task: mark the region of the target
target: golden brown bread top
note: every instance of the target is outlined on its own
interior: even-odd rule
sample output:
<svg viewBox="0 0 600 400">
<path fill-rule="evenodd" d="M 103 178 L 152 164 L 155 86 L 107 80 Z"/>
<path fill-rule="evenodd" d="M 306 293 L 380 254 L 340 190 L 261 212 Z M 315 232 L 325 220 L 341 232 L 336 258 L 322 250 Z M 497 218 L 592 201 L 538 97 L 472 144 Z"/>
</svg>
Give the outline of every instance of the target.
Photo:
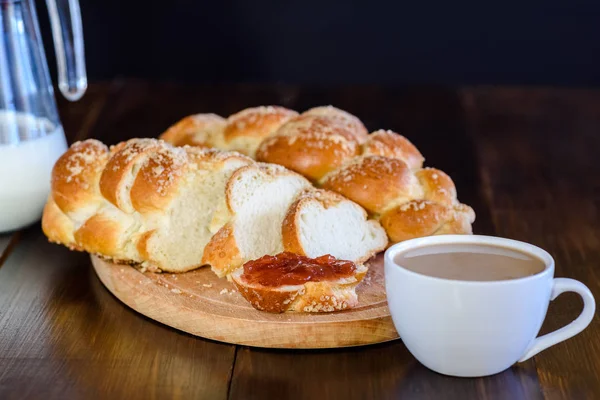
<svg viewBox="0 0 600 400">
<path fill-rule="evenodd" d="M 356 139 L 357 133 L 351 129 L 352 125 L 344 119 L 336 117 L 304 114 L 284 124 L 273 136 L 264 140 L 257 150 L 256 156 L 257 160 L 282 165 L 305 176 L 313 181 L 317 181 L 329 172 L 342 165 L 360 153 L 360 142 Z"/>
<path fill-rule="evenodd" d="M 456 202 L 452 210 L 453 211 L 452 218 L 443 225 L 435 234 L 472 234 L 472 225 L 475 220 L 475 212 L 470 206 Z"/>
<path fill-rule="evenodd" d="M 213 272 L 220 277 L 224 276 L 235 266 L 241 265 L 243 258 L 235 240 L 234 229 L 232 223 L 227 223 L 214 235 L 205 248 L 201 264 L 210 265 Z"/>
<path fill-rule="evenodd" d="M 186 145 L 202 147 L 212 147 L 213 134 L 224 129 L 226 123 L 225 119 L 215 114 L 198 114 L 185 117 L 172 126 L 160 136 L 162 139 L 176 146 L 182 146 Z"/>
<path fill-rule="evenodd" d="M 100 196 L 97 183 L 101 172 L 104 168 L 109 156 L 108 147 L 96 140 L 91 139 L 83 142 L 76 142 L 58 159 L 53 168 L 51 178 L 51 187 L 54 201 L 60 210 L 66 213 L 87 206 L 96 198 Z"/>
<path fill-rule="evenodd" d="M 248 108 L 230 116 L 227 120 L 227 124 L 224 130 L 224 138 L 227 143 L 233 139 L 239 137 L 250 137 L 262 139 L 268 136 L 277 130 L 282 125 L 290 119 L 298 115 L 296 111 L 277 106 L 262 106 L 258 107 Z"/>
<path fill-rule="evenodd" d="M 388 234 L 391 241 L 398 242 L 418 237 L 421 237 L 444 233 L 449 234 L 468 234 L 472 233 L 471 226 L 475 218 L 473 210 L 468 206 L 461 204 L 449 207 L 439 203 L 427 200 L 415 200 L 399 205 L 387 211 L 381 215 L 380 222 Z"/>
<path fill-rule="evenodd" d="M 132 213 L 134 210 L 129 197 L 129 191 L 135 177 L 134 167 L 142 165 L 146 161 L 147 157 L 162 146 L 165 146 L 164 142 L 148 139 L 132 139 L 122 144 L 118 145 L 113 148 L 111 157 L 102 172 L 100 179 L 100 190 L 103 196 L 116 207 L 128 213 Z"/>
<path fill-rule="evenodd" d="M 434 168 L 426 168 L 416 172 L 416 176 L 418 179 L 424 190 L 424 198 L 428 200 L 449 206 L 456 204 L 457 193 L 454 183 L 448 175 L 442 171 Z"/>
<path fill-rule="evenodd" d="M 312 108 L 301 114 L 304 116 L 320 116 L 329 118 L 331 120 L 335 120 L 337 124 L 344 126 L 346 132 L 350 133 L 354 138 L 354 139 L 360 143 L 364 142 L 368 136 L 368 131 L 362 122 L 355 116 L 343 110 L 337 108 L 330 105 L 331 106 L 321 106 Z"/>
<path fill-rule="evenodd" d="M 120 256 L 123 251 L 124 242 L 122 242 L 124 231 L 127 226 L 120 221 L 110 216 L 103 213 L 97 213 L 87 219 L 81 227 L 75 231 L 75 241 L 81 244 L 85 244 L 85 250 L 92 254 L 100 254 L 110 258 L 121 258 Z"/>
<path fill-rule="evenodd" d="M 130 195 L 133 208 L 141 213 L 145 213 L 164 209 L 172 200 L 177 194 L 177 188 L 180 180 L 184 178 L 184 172 L 193 167 L 190 163 L 185 150 L 165 147 L 159 149 L 150 155 L 147 160 L 140 169 L 130 190 Z"/>
<path fill-rule="evenodd" d="M 402 160 L 379 156 L 367 156 L 358 158 L 324 178 L 322 186 L 327 189 L 335 191 L 359 204 L 372 214 L 380 214 L 392 204 L 405 202 L 422 196 L 422 189 L 413 173 Z"/>
<path fill-rule="evenodd" d="M 432 235 L 449 219 L 450 209 L 442 204 L 425 200 L 413 200 L 393 208 L 383 214 L 380 221 L 390 238 L 395 242 L 401 241 L 416 237 L 428 236 Z"/>
<path fill-rule="evenodd" d="M 186 171 L 195 166 L 188 155 L 188 149 L 182 148 L 175 148 L 164 142 L 153 139 L 132 139 L 111 149 L 111 156 L 102 172 L 100 180 L 100 191 L 107 200 L 124 212 L 129 213 L 136 211 L 143 213 L 151 212 L 163 209 L 170 203 L 177 194 L 177 188 Z M 198 150 L 189 150 L 193 155 L 201 152 Z M 208 151 L 201 154 L 211 153 Z"/>
<path fill-rule="evenodd" d="M 416 147 L 406 138 L 390 130 L 378 130 L 369 135 L 361 120 L 349 113 L 331 106 L 313 108 L 292 118 L 266 137 L 257 147 L 256 160 L 282 165 L 305 176 L 319 186 L 338 192 L 361 205 L 377 220 L 386 215 L 384 225 L 392 241 L 431 234 L 452 233 L 471 233 L 471 224 L 474 220 L 473 209 L 458 202 L 454 184 L 449 176 L 440 170 L 423 167 L 424 158 Z M 397 208 L 411 206 L 413 201 L 418 201 L 421 208 L 413 215 Z M 412 221 L 421 221 L 430 218 L 417 230 Z M 260 130 L 259 126 L 253 125 L 252 129 Z M 239 139 L 245 137 L 240 131 Z M 255 137 L 252 133 L 247 137 Z"/>
<path fill-rule="evenodd" d="M 42 229 L 44 233 L 48 238 L 50 242 L 63 244 L 72 250 L 83 250 L 76 243 L 73 235 L 74 231 L 73 221 L 63 213 L 58 207 L 51 196 L 50 196 L 44 208 L 42 219 Z"/>
<path fill-rule="evenodd" d="M 401 135 L 389 130 L 379 130 L 370 134 L 363 146 L 362 154 L 366 156 L 369 155 L 376 155 L 399 159 L 405 162 L 409 168 L 415 170 L 423 167 L 424 158 L 415 146 L 407 139 Z"/>
</svg>

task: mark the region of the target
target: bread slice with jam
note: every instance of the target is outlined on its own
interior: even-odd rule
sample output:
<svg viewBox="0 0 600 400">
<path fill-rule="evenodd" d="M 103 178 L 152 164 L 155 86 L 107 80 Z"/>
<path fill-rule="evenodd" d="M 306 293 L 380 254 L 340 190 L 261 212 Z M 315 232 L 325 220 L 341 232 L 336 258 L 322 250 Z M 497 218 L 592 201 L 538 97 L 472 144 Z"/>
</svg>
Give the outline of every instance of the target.
<svg viewBox="0 0 600 400">
<path fill-rule="evenodd" d="M 233 272 L 230 277 L 241 294 L 255 309 L 275 313 L 279 313 L 291 311 L 300 312 L 330 312 L 344 310 L 355 307 L 358 303 L 356 287 L 367 273 L 368 269 L 365 265 L 357 265 L 350 261 L 339 260 L 329 255 L 313 258 L 287 252 L 272 256 L 264 256 L 259 259 L 245 263 L 243 267 Z"/>
</svg>

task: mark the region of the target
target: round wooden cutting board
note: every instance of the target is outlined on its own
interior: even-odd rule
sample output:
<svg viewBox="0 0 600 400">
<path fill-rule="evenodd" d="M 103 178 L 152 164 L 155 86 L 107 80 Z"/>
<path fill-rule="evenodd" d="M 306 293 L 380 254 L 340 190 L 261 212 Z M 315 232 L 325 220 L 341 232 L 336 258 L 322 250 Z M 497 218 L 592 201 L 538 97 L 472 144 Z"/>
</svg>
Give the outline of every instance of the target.
<svg viewBox="0 0 600 400">
<path fill-rule="evenodd" d="M 371 344 L 397 339 L 398 335 L 393 325 L 386 301 L 383 268 L 383 258 L 381 254 L 367 264 L 371 267 L 366 277 L 357 289 L 360 304 L 357 308 L 341 312 L 313 314 L 309 313 L 293 313 L 273 314 L 256 310 L 238 293 L 234 286 L 225 279 L 220 279 L 207 267 L 181 274 L 141 272 L 130 266 L 113 264 L 92 256 L 92 262 L 96 272 L 103 284 L 121 301 L 136 311 L 159 322 L 194 335 L 219 341 L 250 346 L 276 348 L 331 348 Z"/>
</svg>

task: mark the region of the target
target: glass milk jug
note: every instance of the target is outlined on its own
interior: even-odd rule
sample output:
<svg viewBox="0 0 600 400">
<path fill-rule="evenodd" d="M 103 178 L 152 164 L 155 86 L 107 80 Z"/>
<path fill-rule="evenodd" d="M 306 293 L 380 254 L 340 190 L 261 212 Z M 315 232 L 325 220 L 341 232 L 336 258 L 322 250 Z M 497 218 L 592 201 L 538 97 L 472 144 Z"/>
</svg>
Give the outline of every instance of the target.
<svg viewBox="0 0 600 400">
<path fill-rule="evenodd" d="M 39 219 L 49 192 L 51 170 L 55 162 L 66 149 L 66 141 L 58 114 L 38 24 L 34 0 L 0 0 L 0 24 L 1 28 L 0 49 L 0 233 L 17 229 L 31 224 Z M 68 100 L 75 101 L 83 95 L 87 87 L 84 57 L 82 28 L 78 0 L 46 0 L 49 13 L 58 67 L 58 85 L 61 92 Z"/>
</svg>

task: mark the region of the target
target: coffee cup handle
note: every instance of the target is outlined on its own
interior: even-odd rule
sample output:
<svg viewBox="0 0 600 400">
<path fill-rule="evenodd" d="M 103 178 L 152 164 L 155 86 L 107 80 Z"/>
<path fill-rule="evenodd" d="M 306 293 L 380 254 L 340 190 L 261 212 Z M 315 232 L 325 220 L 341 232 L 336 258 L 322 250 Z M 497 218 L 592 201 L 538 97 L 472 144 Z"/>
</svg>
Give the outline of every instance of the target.
<svg viewBox="0 0 600 400">
<path fill-rule="evenodd" d="M 525 361 L 540 352 L 556 344 L 572 337 L 584 330 L 592 321 L 596 307 L 594 298 L 590 290 L 582 283 L 573 279 L 563 278 L 555 278 L 553 282 L 553 287 L 551 295 L 551 300 L 555 299 L 561 294 L 565 292 L 573 292 L 579 294 L 583 300 L 584 305 L 581 314 L 573 321 L 567 325 L 555 331 L 536 338 L 529 347 L 519 362 Z"/>
</svg>

